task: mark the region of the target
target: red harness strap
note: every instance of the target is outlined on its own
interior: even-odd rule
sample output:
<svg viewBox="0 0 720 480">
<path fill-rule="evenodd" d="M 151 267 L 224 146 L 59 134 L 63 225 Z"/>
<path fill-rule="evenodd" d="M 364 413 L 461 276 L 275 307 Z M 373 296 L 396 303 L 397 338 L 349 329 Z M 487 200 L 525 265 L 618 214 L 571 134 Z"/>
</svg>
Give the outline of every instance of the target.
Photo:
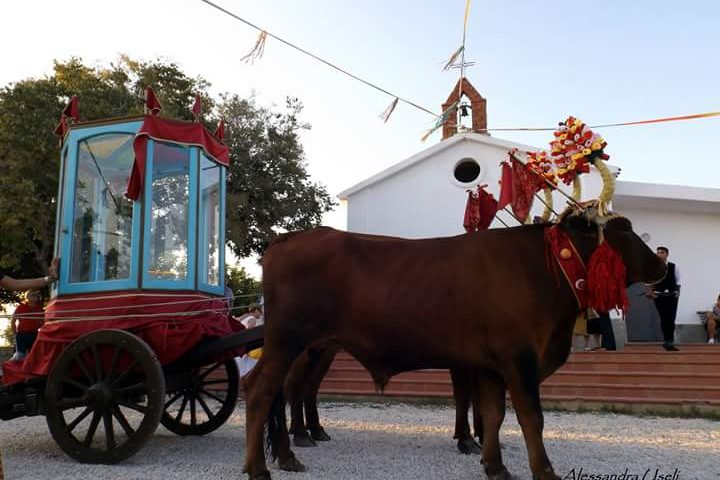
<svg viewBox="0 0 720 480">
<path fill-rule="evenodd" d="M 545 236 L 546 250 L 548 258 L 548 267 L 552 266 L 557 282 L 557 266 L 559 266 L 565 278 L 573 291 L 580 311 L 584 309 L 588 306 L 587 277 L 587 270 L 585 264 L 566 233 L 557 226 L 553 226 L 545 229 Z"/>
</svg>

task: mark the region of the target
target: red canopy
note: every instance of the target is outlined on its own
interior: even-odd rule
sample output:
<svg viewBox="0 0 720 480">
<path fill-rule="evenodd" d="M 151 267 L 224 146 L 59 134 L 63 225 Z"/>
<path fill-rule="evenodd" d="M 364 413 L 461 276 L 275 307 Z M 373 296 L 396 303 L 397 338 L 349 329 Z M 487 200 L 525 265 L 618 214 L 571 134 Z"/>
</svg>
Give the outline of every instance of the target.
<svg viewBox="0 0 720 480">
<path fill-rule="evenodd" d="M 146 115 L 143 123 L 136 136 L 134 143 L 135 159 L 125 195 L 132 200 L 137 200 L 142 190 L 145 171 L 148 138 L 183 145 L 197 146 L 203 149 L 206 155 L 221 165 L 229 166 L 229 150 L 227 146 L 211 134 L 201 123 L 173 120 L 150 115 Z"/>
</svg>

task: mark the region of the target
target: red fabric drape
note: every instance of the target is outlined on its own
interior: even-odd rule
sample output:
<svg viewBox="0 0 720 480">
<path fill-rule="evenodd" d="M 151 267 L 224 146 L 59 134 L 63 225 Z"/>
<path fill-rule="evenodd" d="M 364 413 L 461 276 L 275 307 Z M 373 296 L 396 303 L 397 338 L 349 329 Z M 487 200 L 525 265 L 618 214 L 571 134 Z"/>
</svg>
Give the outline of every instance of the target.
<svg viewBox="0 0 720 480">
<path fill-rule="evenodd" d="M 467 233 L 468 232 L 480 231 L 488 229 L 497 212 L 497 207 L 498 203 L 494 196 L 485 190 L 484 186 L 479 186 L 476 194 L 468 190 L 468 197 L 463 225 Z"/>
<path fill-rule="evenodd" d="M 76 95 L 73 95 L 70 101 L 67 106 L 63 109 L 62 115 L 73 120 L 73 122 L 79 121 L 79 101 Z"/>
<path fill-rule="evenodd" d="M 523 221 L 528 217 L 533 201 L 533 197 L 538 189 L 538 177 L 527 169 L 527 167 L 518 161 L 513 159 L 512 162 L 512 201 L 511 205 L 513 211 L 518 218 Z"/>
<path fill-rule="evenodd" d="M 199 94 L 197 94 L 193 105 L 192 108 L 192 112 L 194 116 L 196 121 L 198 121 L 200 117 L 202 110 L 201 98 Z"/>
<path fill-rule="evenodd" d="M 227 146 L 212 135 L 202 124 L 166 119 L 154 116 L 145 116 L 144 121 L 134 140 L 135 161 L 133 165 L 127 188 L 126 197 L 132 200 L 138 200 L 142 189 L 145 171 L 148 138 L 180 144 L 197 146 L 203 149 L 207 155 L 217 162 L 225 166 L 229 166 L 229 150 Z"/>
<path fill-rule="evenodd" d="M 152 87 L 147 87 L 145 94 L 145 102 L 147 110 L 153 115 L 157 115 L 160 111 L 162 107 Z"/>
<path fill-rule="evenodd" d="M 497 209 L 500 210 L 511 204 L 513 197 L 513 179 L 512 168 L 508 162 L 502 162 L 501 166 L 502 170 L 500 184 L 500 192 Z"/>
<path fill-rule="evenodd" d="M 17 362 L 8 361 L 3 364 L 3 383 L 7 385 L 34 377 L 47 375 L 55 361 L 65 347 L 80 336 L 96 330 L 111 328 L 124 330 L 136 335 L 149 344 L 163 365 L 172 362 L 204 338 L 225 336 L 243 329 L 240 323 L 229 320 L 227 306 L 223 298 L 199 293 L 189 293 L 123 291 L 62 297 L 51 302 L 45 312 L 46 322 L 38 332 L 38 336 L 29 354 L 23 361 Z M 243 349 L 239 349 L 233 354 L 241 354 Z"/>
<path fill-rule="evenodd" d="M 225 131 L 225 124 L 224 119 L 221 119 L 213 135 L 221 141 L 224 141 Z"/>
</svg>

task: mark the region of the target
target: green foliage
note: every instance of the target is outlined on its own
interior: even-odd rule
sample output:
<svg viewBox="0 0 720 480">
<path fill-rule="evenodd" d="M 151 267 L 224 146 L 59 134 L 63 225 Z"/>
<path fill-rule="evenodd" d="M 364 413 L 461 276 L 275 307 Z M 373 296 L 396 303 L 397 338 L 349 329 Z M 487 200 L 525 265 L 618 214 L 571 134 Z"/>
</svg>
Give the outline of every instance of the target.
<svg viewBox="0 0 720 480">
<path fill-rule="evenodd" d="M 238 309 L 232 312 L 236 315 L 245 312 L 247 306 L 257 302 L 260 296 L 261 288 L 261 283 L 253 277 L 248 274 L 244 268 L 240 267 L 226 267 L 226 287 L 233 291 L 235 298 L 232 306 Z"/>
<path fill-rule="evenodd" d="M 218 111 L 226 123 L 226 141 L 234 157 L 229 170 L 227 190 L 228 205 L 227 218 L 227 237 L 231 248 L 237 256 L 243 258 L 255 253 L 262 253 L 277 232 L 307 229 L 319 225 L 323 214 L 331 210 L 335 205 L 325 187 L 311 181 L 307 172 L 299 132 L 310 127 L 298 120 L 303 107 L 298 99 L 288 98 L 285 112 L 279 113 L 257 106 L 253 98 L 243 99 L 235 95 L 224 95 Z"/>
<path fill-rule="evenodd" d="M 298 120 L 302 107 L 297 99 L 289 99 L 284 111 L 278 112 L 256 105 L 254 99 L 244 99 L 232 94 L 222 96 L 218 105 L 208 94 L 209 83 L 202 78 L 190 78 L 174 63 L 161 60 L 143 62 L 123 56 L 116 62 L 104 67 L 89 67 L 77 58 L 55 63 L 53 75 L 45 78 L 21 80 L 0 89 L 0 245 L 0 267 L 17 278 L 45 275 L 52 256 L 60 153 L 57 139 L 52 134 L 62 109 L 72 95 L 79 96 L 81 121 L 143 113 L 143 91 L 151 84 L 163 105 L 162 115 L 173 118 L 192 119 L 190 108 L 198 92 L 203 100 L 203 120 L 211 127 L 216 126 L 221 116 L 226 120 L 226 139 L 231 151 L 231 167 L 228 177 L 227 240 L 234 252 L 241 257 L 262 252 L 277 231 L 301 229 L 319 225 L 322 214 L 332 209 L 333 203 L 325 188 L 309 180 L 298 132 L 309 127 Z M 0 300 L 9 299 L 9 292 L 0 292 Z"/>
</svg>

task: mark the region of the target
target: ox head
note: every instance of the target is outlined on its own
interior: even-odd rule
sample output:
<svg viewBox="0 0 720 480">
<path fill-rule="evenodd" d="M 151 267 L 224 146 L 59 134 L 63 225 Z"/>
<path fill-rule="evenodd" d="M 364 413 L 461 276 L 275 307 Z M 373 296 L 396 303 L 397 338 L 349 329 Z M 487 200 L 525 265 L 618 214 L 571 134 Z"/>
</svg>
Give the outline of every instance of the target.
<svg viewBox="0 0 720 480">
<path fill-rule="evenodd" d="M 648 284 L 656 283 L 663 279 L 666 273 L 666 266 L 638 235 L 633 231 L 631 222 L 628 218 L 616 215 L 603 216 L 598 214 L 598 210 L 594 205 L 581 209 L 572 209 L 561 216 L 560 221 L 563 228 L 571 237 L 578 250 L 586 261 L 600 242 L 605 241 L 619 254 L 625 265 L 628 284 L 640 282 Z"/>
</svg>

